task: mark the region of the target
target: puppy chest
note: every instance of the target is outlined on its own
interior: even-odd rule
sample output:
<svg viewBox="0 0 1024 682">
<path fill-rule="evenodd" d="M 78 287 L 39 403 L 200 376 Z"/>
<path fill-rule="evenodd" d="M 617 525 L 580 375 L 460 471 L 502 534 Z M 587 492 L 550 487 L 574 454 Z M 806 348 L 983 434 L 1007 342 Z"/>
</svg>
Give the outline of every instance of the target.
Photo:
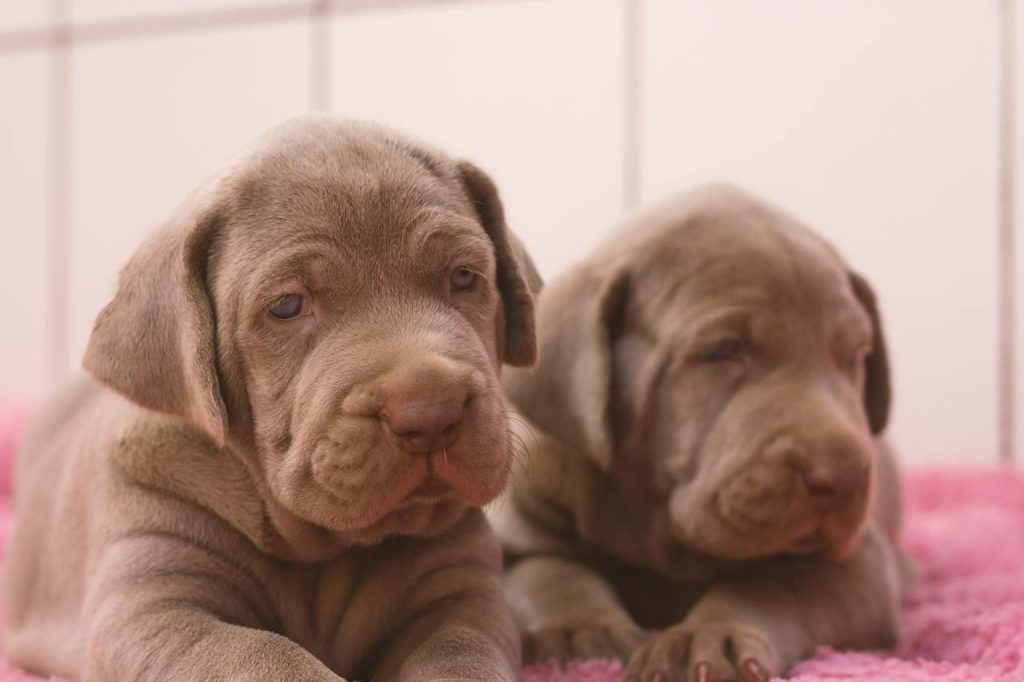
<svg viewBox="0 0 1024 682">
<path fill-rule="evenodd" d="M 352 675 L 363 667 L 369 654 L 390 634 L 405 593 L 405 586 L 399 581 L 388 579 L 388 568 L 364 556 L 317 566 L 297 566 L 283 572 L 278 583 L 271 586 L 281 618 L 281 633 L 299 644 L 342 675 Z"/>
</svg>

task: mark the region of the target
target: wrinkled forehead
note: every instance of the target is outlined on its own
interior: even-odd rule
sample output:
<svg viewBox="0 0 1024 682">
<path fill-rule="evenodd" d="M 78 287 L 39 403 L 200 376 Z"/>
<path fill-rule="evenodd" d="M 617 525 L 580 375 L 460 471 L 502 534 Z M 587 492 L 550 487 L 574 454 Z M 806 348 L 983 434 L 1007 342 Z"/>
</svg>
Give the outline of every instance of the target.
<svg viewBox="0 0 1024 682">
<path fill-rule="evenodd" d="M 300 258 L 307 252 L 319 252 L 326 257 L 337 256 L 370 267 L 412 256 L 427 242 L 455 245 L 470 242 L 487 242 L 487 238 L 453 173 L 445 167 L 445 160 L 412 153 L 391 145 L 368 144 L 296 149 L 259 158 L 234 181 L 222 258 L 254 266 Z"/>
<path fill-rule="evenodd" d="M 718 221 L 692 225 L 667 237 L 647 251 L 640 277 L 646 278 L 648 291 L 642 294 L 654 302 L 647 310 L 675 310 L 672 316 L 653 316 L 649 323 L 662 327 L 680 326 L 691 331 L 699 327 L 771 318 L 777 322 L 790 318 L 808 323 L 839 321 L 861 327 L 871 325 L 867 315 L 853 293 L 845 266 L 832 248 L 808 230 L 781 225 L 746 224 Z"/>
<path fill-rule="evenodd" d="M 410 221 L 418 210 L 427 207 L 469 215 L 472 209 L 459 185 L 452 162 L 438 154 L 385 139 L 356 137 L 335 139 L 321 143 L 301 140 L 291 144 L 285 141 L 256 155 L 241 169 L 234 184 L 234 209 L 238 215 L 250 221 L 263 223 L 266 230 L 284 232 L 299 224 L 305 229 L 329 230 L 352 225 L 368 225 L 378 232 L 399 228 Z"/>
</svg>

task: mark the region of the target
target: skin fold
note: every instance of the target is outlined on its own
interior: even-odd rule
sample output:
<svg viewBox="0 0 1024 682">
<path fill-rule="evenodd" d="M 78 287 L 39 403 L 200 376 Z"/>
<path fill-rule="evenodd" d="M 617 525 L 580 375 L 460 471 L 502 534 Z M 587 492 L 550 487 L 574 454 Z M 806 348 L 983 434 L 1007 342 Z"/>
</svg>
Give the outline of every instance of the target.
<svg viewBox="0 0 1024 682">
<path fill-rule="evenodd" d="M 516 680 L 520 648 L 500 584 L 501 548 L 479 509 L 504 488 L 513 456 L 499 377 L 502 364 L 527 365 L 534 361 L 533 267 L 506 225 L 495 188 L 483 171 L 383 128 L 311 115 L 274 128 L 198 191 L 136 253 L 123 271 L 116 295 L 97 319 L 83 363 L 91 375 L 66 388 L 40 411 L 21 444 L 16 474 L 18 524 L 8 550 L 3 598 L 6 654 L 13 663 L 38 673 L 94 680 L 363 680 L 388 681 Z"/>
<path fill-rule="evenodd" d="M 521 451 L 509 492 L 487 511 L 507 551 L 506 590 L 520 629 L 526 661 L 617 656 L 627 661 L 630 679 L 652 682 L 769 679 L 823 644 L 847 649 L 886 646 L 897 633 L 898 597 L 908 569 L 898 545 L 900 507 L 898 473 L 891 453 L 881 438 L 890 410 L 888 363 L 875 295 L 823 239 L 780 210 L 731 186 L 710 186 L 671 198 L 630 218 L 591 255 L 545 289 L 538 306 L 539 365 L 506 373 L 505 390 L 521 416 L 514 422 Z"/>
</svg>

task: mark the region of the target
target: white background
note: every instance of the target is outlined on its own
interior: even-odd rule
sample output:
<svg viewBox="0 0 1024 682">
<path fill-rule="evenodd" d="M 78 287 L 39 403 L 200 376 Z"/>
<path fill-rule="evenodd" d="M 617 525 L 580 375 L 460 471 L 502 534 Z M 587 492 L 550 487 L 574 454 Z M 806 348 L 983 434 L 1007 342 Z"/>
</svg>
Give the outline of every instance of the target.
<svg viewBox="0 0 1024 682">
<path fill-rule="evenodd" d="M 707 180 L 729 179 L 771 197 L 827 235 L 880 292 L 895 372 L 896 408 L 892 432 L 905 462 L 918 465 L 995 463 L 997 447 L 997 354 L 998 8 L 996 0 L 715 0 L 611 0 L 339 1 L 318 27 L 309 3 L 262 0 L 73 0 L 63 9 L 78 35 L 62 53 L 45 49 L 42 39 L 54 18 L 41 0 L 0 0 L 0 288 L 0 398 L 38 398 L 77 368 L 94 316 L 112 293 L 117 270 L 141 241 L 201 179 L 216 170 L 233 151 L 273 122 L 324 101 L 333 112 L 385 121 L 479 163 L 497 179 L 512 227 L 522 236 L 548 279 L 596 244 L 626 209 L 631 182 L 644 202 Z M 1024 358 L 1018 358 L 1018 441 L 1024 438 Z M 173 19 L 211 11 L 211 23 L 175 24 Z M 1018 229 L 1018 262 L 1024 263 L 1024 231 Z M 67 89 L 52 77 L 66 64 Z M 1018 277 L 1018 307 L 1024 304 L 1024 277 Z M 628 17 L 640 18 L 638 32 L 628 33 Z M 1024 311 L 1018 311 L 1019 339 L 1024 339 Z"/>
</svg>

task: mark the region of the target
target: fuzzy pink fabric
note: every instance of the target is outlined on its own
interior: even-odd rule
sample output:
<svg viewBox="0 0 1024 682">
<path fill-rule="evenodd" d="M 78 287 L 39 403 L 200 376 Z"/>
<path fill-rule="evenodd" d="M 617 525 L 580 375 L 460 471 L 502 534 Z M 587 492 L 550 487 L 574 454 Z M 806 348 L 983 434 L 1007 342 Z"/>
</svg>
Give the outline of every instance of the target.
<svg viewBox="0 0 1024 682">
<path fill-rule="evenodd" d="M 818 682 L 855 679 L 879 682 L 942 682 L 1024 681 L 1024 471 L 986 469 L 982 470 L 910 472 L 907 477 L 908 510 L 904 542 L 917 561 L 922 580 L 904 600 L 901 640 L 893 652 L 841 652 L 822 647 L 814 658 L 797 665 L 789 679 L 804 682 Z M 0 548 L 10 533 L 12 517 L 10 503 L 10 462 L 15 441 L 26 415 L 25 409 L 0 404 Z M 622 682 L 624 673 L 617 662 L 579 660 L 563 671 L 553 665 L 535 666 L 524 673 L 522 682 Z M 22 672 L 0 660 L 0 682 L 31 682 L 45 679 Z"/>
</svg>

